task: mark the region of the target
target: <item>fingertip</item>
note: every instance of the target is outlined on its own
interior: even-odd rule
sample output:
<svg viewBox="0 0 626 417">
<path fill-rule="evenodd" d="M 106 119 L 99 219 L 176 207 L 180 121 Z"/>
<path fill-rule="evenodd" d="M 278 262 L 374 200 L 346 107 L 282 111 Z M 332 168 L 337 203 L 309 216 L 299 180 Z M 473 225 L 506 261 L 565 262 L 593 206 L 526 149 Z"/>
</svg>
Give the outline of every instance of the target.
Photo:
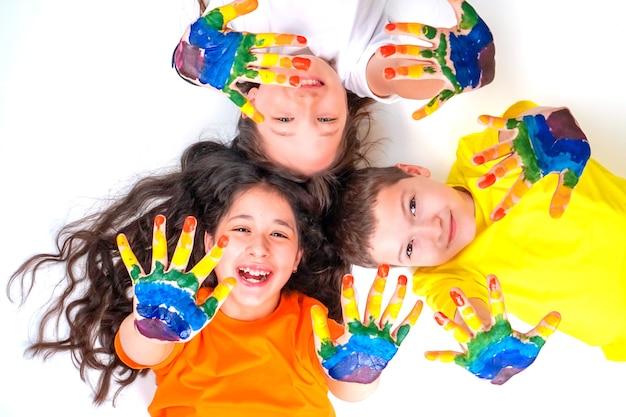
<svg viewBox="0 0 626 417">
<path fill-rule="evenodd" d="M 229 239 L 227 235 L 223 235 L 218 239 L 217 246 L 223 249 L 224 248 L 228 245 L 229 241 Z"/>
<path fill-rule="evenodd" d="M 404 275 L 400 275 L 398 278 L 398 284 L 402 286 L 406 286 L 408 282 L 408 280 L 406 276 Z"/>
<path fill-rule="evenodd" d="M 389 265 L 385 264 L 380 264 L 377 271 L 378 276 L 383 277 L 387 277 L 389 272 Z"/>
</svg>

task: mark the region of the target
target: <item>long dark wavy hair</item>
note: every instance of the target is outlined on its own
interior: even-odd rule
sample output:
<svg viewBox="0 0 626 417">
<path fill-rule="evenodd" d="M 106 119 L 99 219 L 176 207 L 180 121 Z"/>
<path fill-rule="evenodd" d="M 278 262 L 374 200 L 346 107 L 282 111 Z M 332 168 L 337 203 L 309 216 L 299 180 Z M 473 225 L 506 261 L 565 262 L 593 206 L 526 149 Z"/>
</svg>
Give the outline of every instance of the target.
<svg viewBox="0 0 626 417">
<path fill-rule="evenodd" d="M 197 236 L 203 236 L 205 232 L 214 235 L 218 223 L 241 192 L 259 185 L 276 192 L 288 201 L 294 213 L 298 227 L 299 242 L 304 254 L 296 272 L 291 277 L 283 290 L 298 290 L 321 301 L 329 310 L 329 316 L 341 322 L 340 289 L 341 277 L 351 268 L 337 256 L 337 251 L 325 238 L 320 226 L 316 200 L 302 186 L 253 163 L 226 145 L 209 141 L 200 141 L 188 147 L 182 156 L 179 170 L 141 179 L 125 194 L 103 209 L 64 226 L 57 234 L 55 252 L 36 254 L 25 261 L 12 275 L 7 285 L 7 296 L 14 302 L 12 287 L 19 287 L 19 299 L 23 304 L 35 284 L 38 273 L 50 266 L 60 265 L 64 272 L 57 285 L 62 291 L 52 299 L 40 319 L 37 335 L 25 352 L 30 356 L 48 357 L 58 352 L 69 351 L 82 379 L 93 386 L 95 404 L 101 404 L 109 399 L 112 388 L 117 387 L 112 398 L 113 402 L 119 392 L 147 370 L 134 370 L 122 363 L 115 353 L 114 340 L 121 323 L 132 311 L 132 284 L 116 246 L 116 235 L 125 233 L 139 261 L 147 272 L 150 268 L 153 220 L 158 213 L 167 217 L 168 251 L 172 254 L 186 215 L 193 215 L 198 219 Z M 188 266 L 194 266 L 205 254 L 203 245 L 198 243 L 194 247 Z M 68 326 L 67 336 L 51 336 L 47 330 L 58 329 L 62 323 Z M 218 282 L 212 273 L 202 285 L 214 286 Z M 99 374 L 95 382 L 91 380 L 92 370 Z"/>
</svg>

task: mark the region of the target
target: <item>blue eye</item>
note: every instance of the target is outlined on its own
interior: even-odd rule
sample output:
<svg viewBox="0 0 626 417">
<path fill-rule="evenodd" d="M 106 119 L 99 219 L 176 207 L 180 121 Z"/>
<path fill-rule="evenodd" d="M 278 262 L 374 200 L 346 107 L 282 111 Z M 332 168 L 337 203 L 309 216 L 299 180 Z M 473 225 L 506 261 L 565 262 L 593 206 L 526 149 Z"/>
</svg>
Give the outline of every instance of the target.
<svg viewBox="0 0 626 417">
<path fill-rule="evenodd" d="M 332 122 L 336 120 L 336 118 L 321 117 L 317 120 L 323 123 L 328 123 Z"/>
</svg>

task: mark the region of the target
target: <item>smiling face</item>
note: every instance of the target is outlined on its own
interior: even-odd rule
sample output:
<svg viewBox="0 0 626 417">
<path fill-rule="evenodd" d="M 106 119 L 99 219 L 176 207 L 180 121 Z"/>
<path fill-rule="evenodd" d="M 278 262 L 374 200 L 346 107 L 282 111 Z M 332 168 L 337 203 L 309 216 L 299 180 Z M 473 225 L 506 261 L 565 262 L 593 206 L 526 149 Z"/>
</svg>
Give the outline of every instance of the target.
<svg viewBox="0 0 626 417">
<path fill-rule="evenodd" d="M 278 164 L 305 175 L 312 175 L 330 167 L 338 154 L 348 113 L 347 94 L 335 70 L 323 60 L 311 55 L 305 55 L 312 62 L 309 70 L 301 75 L 301 86 L 297 88 L 289 88 L 271 85 L 262 85 L 249 91 L 248 99 L 265 117 L 265 121 L 256 125 L 263 142 L 261 146 L 267 157 Z"/>
<path fill-rule="evenodd" d="M 221 308 L 224 313 L 230 317 L 242 320 L 255 320 L 269 315 L 278 305 L 282 288 L 287 282 L 300 260 L 302 252 L 299 248 L 298 231 L 294 214 L 288 202 L 276 192 L 265 187 L 256 186 L 237 196 L 231 208 L 225 215 L 218 225 L 215 236 L 229 235 L 229 243 L 222 258 L 214 270 L 220 283 L 225 277 L 235 277 L 237 284 Z M 212 247 L 213 241 L 210 237 L 204 242 L 207 248 Z"/>
<path fill-rule="evenodd" d="M 376 223 L 376 230 L 369 242 L 372 248 L 371 255 L 377 262 L 400 266 L 433 266 L 445 263 L 472 241 L 475 235 L 475 225 L 473 201 L 469 194 L 455 189 L 443 183 L 437 182 L 423 175 L 415 174 L 412 176 L 401 180 L 391 186 L 382 189 L 378 194 L 377 202 L 374 206 L 374 216 Z"/>
</svg>

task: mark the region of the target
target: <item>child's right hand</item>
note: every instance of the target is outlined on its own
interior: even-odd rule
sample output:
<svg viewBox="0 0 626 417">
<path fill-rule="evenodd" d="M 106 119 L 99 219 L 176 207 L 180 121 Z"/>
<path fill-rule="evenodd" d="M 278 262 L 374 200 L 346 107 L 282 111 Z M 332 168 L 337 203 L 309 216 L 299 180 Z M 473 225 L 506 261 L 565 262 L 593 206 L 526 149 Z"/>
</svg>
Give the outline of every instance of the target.
<svg viewBox="0 0 626 417">
<path fill-rule="evenodd" d="M 272 53 L 257 53 L 252 50 L 277 46 L 292 46 L 301 47 L 306 46 L 306 38 L 291 34 L 265 33 L 258 34 L 233 31 L 226 26 L 231 20 L 255 10 L 258 5 L 257 0 L 236 0 L 229 4 L 210 10 L 188 27 L 174 52 L 173 65 L 181 77 L 193 84 L 221 91 L 234 103 L 239 107 L 242 113 L 256 122 L 264 121 L 263 115 L 256 110 L 235 84 L 239 81 L 246 81 L 264 84 L 274 84 L 289 87 L 298 87 L 301 82 L 296 70 L 308 70 L 311 61 L 306 58 Z"/>
<path fill-rule="evenodd" d="M 430 351 L 425 353 L 426 358 L 430 360 L 439 360 L 445 362 L 454 362 L 480 378 L 490 380 L 492 384 L 501 385 L 508 381 L 511 377 L 529 367 L 534 361 L 550 335 L 552 335 L 559 325 L 561 318 L 559 312 L 552 312 L 545 316 L 536 327 L 524 334 L 512 329 L 507 317 L 504 305 L 504 300 L 499 281 L 495 275 L 488 275 L 487 280 L 492 319 L 490 325 L 484 325 L 478 317 L 476 312 L 463 292 L 456 288 L 451 290 L 450 294 L 466 325 L 463 326 L 451 320 L 441 312 L 435 313 L 435 319 L 440 326 L 452 333 L 455 338 L 463 347 L 463 352 L 443 351 Z"/>
<path fill-rule="evenodd" d="M 368 296 L 367 305 L 363 320 L 360 319 L 353 286 L 353 276 L 348 274 L 343 277 L 342 303 L 345 331 L 337 340 L 331 340 L 327 322 L 327 317 L 319 306 L 312 306 L 311 312 L 316 348 L 321 363 L 330 378 L 338 381 L 368 384 L 376 381 L 388 363 L 395 355 L 399 347 L 419 317 L 423 304 L 419 299 L 407 316 L 392 333 L 391 328 L 399 313 L 405 297 L 407 280 L 403 274 L 399 277 L 395 292 L 381 318 L 382 299 L 389 268 L 387 265 L 380 265 Z"/>
<path fill-rule="evenodd" d="M 165 342 L 185 342 L 190 340 L 211 321 L 236 283 L 235 278 L 226 278 L 212 291 L 200 286 L 217 264 L 229 239 L 224 235 L 213 248 L 188 272 L 184 272 L 191 254 L 197 222 L 194 217 L 187 217 L 170 265 L 168 268 L 167 243 L 165 234 L 166 218 L 159 214 L 154 219 L 152 269 L 149 275 L 144 273 L 124 234 L 118 234 L 117 243 L 121 257 L 132 279 L 135 298 L 134 302 L 135 326 L 138 332 L 149 339 Z"/>
</svg>

